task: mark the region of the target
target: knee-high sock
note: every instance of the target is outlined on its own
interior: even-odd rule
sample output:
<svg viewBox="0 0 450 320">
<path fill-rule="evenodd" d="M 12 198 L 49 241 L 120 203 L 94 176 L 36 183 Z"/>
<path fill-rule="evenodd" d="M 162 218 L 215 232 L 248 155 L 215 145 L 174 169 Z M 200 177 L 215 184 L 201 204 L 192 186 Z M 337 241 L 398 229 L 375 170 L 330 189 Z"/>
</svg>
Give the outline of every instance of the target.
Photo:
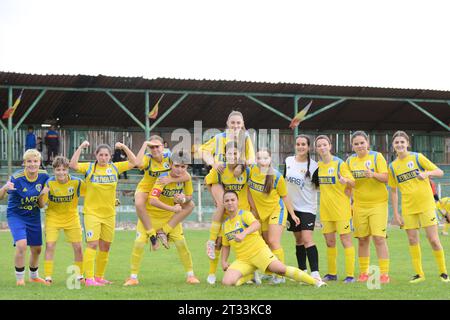
<svg viewBox="0 0 450 320">
<path fill-rule="evenodd" d="M 146 243 L 144 242 L 138 242 L 137 240 L 134 244 L 132 251 L 131 260 L 131 274 L 137 276 L 139 272 L 144 252 L 144 250 Z"/>
<path fill-rule="evenodd" d="M 221 224 L 218 222 L 214 221 L 211 223 L 210 232 L 210 236 L 209 240 L 215 241 L 217 238 L 221 228 Z"/>
<path fill-rule="evenodd" d="M 283 264 L 284 264 L 285 260 L 285 257 L 283 248 L 281 246 L 277 249 L 273 250 L 272 251 Z"/>
<path fill-rule="evenodd" d="M 246 283 L 251 280 L 252 280 L 254 275 L 253 274 L 250 274 L 243 276 L 236 282 L 235 286 L 240 286 Z"/>
<path fill-rule="evenodd" d="M 304 270 L 308 269 L 307 268 L 306 263 L 307 253 L 304 245 L 296 245 L 296 256 L 299 269 Z"/>
<path fill-rule="evenodd" d="M 370 261 L 370 257 L 358 257 L 359 267 L 360 273 L 363 274 L 361 273 L 367 274 L 368 272 Z"/>
<path fill-rule="evenodd" d="M 184 240 L 179 240 L 175 241 L 175 245 L 177 249 L 180 259 L 184 267 L 186 272 L 192 272 L 193 270 L 192 256 L 188 248 L 185 240 L 183 239 Z"/>
<path fill-rule="evenodd" d="M 215 274 L 217 270 L 218 265 L 220 256 L 220 250 L 215 250 L 215 258 L 214 260 L 208 259 L 209 261 L 209 274 Z"/>
<path fill-rule="evenodd" d="M 311 272 L 318 271 L 319 271 L 319 264 L 318 251 L 316 245 L 313 245 L 313 246 L 306 248 L 306 252 L 308 259 L 310 267 Z M 306 266 L 305 265 L 305 269 L 302 270 L 306 270 Z"/>
<path fill-rule="evenodd" d="M 79 269 L 79 273 L 80 271 L 79 276 L 82 277 L 83 277 L 84 272 L 83 267 L 83 261 L 74 261 L 74 263 Z"/>
<path fill-rule="evenodd" d="M 44 274 L 45 278 L 50 277 L 51 279 L 53 272 L 53 268 L 54 264 L 53 260 L 45 260 L 44 263 Z"/>
<path fill-rule="evenodd" d="M 94 270 L 96 253 L 97 251 L 91 248 L 87 247 L 85 250 L 84 255 L 84 266 L 85 276 L 88 280 L 94 278 Z"/>
<path fill-rule="evenodd" d="M 389 269 L 390 261 L 389 259 L 379 259 L 379 263 L 380 271 L 381 274 L 387 274 L 389 273 Z"/>
<path fill-rule="evenodd" d="M 345 251 L 345 266 L 346 276 L 349 277 L 354 277 L 355 261 L 355 248 L 353 247 L 349 247 L 351 248 L 345 248 L 344 253 Z"/>
<path fill-rule="evenodd" d="M 424 275 L 423 269 L 422 268 L 421 249 L 419 244 L 415 245 L 410 245 L 409 248 L 410 253 L 412 261 L 413 266 L 415 273 L 423 277 Z"/>
<path fill-rule="evenodd" d="M 103 251 L 99 250 L 97 254 L 96 260 L 96 264 L 95 277 L 103 278 L 105 274 L 106 267 L 109 259 L 109 252 L 107 251 Z"/>
<path fill-rule="evenodd" d="M 327 250 L 327 254 L 328 270 L 328 274 L 333 275 L 337 275 L 337 247 L 328 247 Z"/>
<path fill-rule="evenodd" d="M 286 271 L 284 275 L 285 276 L 296 281 L 300 282 L 304 282 L 312 285 L 316 284 L 317 280 L 313 278 L 309 275 L 303 271 L 297 268 L 289 266 L 286 266 Z"/>
<path fill-rule="evenodd" d="M 441 274 L 443 273 L 447 274 L 444 251 L 443 249 L 439 250 L 433 250 L 433 253 L 439 269 L 439 273 Z"/>
</svg>

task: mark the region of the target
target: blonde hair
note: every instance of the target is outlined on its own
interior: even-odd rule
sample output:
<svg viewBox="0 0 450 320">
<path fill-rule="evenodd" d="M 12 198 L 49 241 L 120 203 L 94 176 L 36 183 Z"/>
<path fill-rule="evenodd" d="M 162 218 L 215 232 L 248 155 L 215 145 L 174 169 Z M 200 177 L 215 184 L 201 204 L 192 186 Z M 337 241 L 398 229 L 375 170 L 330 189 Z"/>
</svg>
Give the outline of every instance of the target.
<svg viewBox="0 0 450 320">
<path fill-rule="evenodd" d="M 148 141 L 156 140 L 160 142 L 162 143 L 160 144 L 164 144 L 164 142 L 163 138 L 157 135 L 154 135 L 150 136 L 150 137 Z"/>
<path fill-rule="evenodd" d="M 24 153 L 23 157 L 23 161 L 25 161 L 33 157 L 37 157 L 41 162 L 42 158 L 41 153 L 36 149 L 29 149 Z"/>
<path fill-rule="evenodd" d="M 323 139 L 327 140 L 330 145 L 332 144 L 330 138 L 328 136 L 324 135 L 320 135 L 315 138 L 315 142 L 314 144 L 316 145 L 318 140 Z"/>
</svg>

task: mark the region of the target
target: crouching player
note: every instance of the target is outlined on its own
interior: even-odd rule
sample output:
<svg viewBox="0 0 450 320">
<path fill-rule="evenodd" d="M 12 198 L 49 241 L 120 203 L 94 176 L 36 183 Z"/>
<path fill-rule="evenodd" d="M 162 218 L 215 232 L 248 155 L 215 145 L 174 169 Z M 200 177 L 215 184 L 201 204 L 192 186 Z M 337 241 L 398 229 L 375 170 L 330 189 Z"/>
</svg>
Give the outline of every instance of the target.
<svg viewBox="0 0 450 320">
<path fill-rule="evenodd" d="M 234 285 L 238 286 L 250 280 L 253 276 L 254 271 L 258 269 L 262 272 L 269 271 L 287 277 L 296 281 L 302 282 L 319 287 L 326 285 L 323 281 L 314 278 L 296 267 L 286 266 L 272 253 L 258 231 L 261 226 L 250 211 L 238 210 L 238 195 L 233 191 L 226 191 L 223 198 L 225 208 L 229 215 L 223 224 L 222 228 L 224 233 L 222 252 L 222 265 L 225 272 L 222 284 L 229 286 Z M 235 250 L 236 259 L 230 266 L 227 262 L 231 247 Z"/>
<path fill-rule="evenodd" d="M 62 156 L 57 156 L 53 162 L 54 177 L 51 177 L 46 183 L 39 197 L 39 204 L 42 208 L 48 202 L 45 217 L 45 227 L 46 243 L 44 269 L 45 280 L 48 285 L 52 284 L 53 265 L 55 249 L 60 230 L 64 231 L 67 241 L 72 244 L 74 255 L 74 263 L 79 269 L 79 273 L 77 277 L 78 281 L 83 281 L 83 272 L 82 237 L 82 233 L 78 209 L 78 203 L 79 197 L 85 192 L 85 184 L 81 179 L 69 175 L 69 160 Z"/>
<path fill-rule="evenodd" d="M 201 282 L 195 277 L 193 269 L 192 257 L 185 240 L 181 223 L 194 210 L 194 204 L 191 200 L 193 191 L 192 180 L 185 182 L 174 182 L 164 185 L 161 181 L 164 177 L 169 176 L 176 179 L 186 174 L 188 159 L 185 155 L 179 153 L 171 155 L 171 171 L 164 173 L 163 172 L 153 186 L 146 209 L 151 221 L 152 226 L 156 231 L 156 236 L 163 246 L 168 249 L 169 247 L 169 241 L 174 243 L 179 255 L 181 261 L 187 274 L 187 278 L 186 282 L 190 284 L 196 284 Z M 144 249 L 149 240 L 150 236 L 139 219 L 137 227 L 137 237 L 135 241 L 131 259 L 131 275 L 124 284 L 126 286 L 138 285 L 138 274 L 143 255 Z"/>
</svg>

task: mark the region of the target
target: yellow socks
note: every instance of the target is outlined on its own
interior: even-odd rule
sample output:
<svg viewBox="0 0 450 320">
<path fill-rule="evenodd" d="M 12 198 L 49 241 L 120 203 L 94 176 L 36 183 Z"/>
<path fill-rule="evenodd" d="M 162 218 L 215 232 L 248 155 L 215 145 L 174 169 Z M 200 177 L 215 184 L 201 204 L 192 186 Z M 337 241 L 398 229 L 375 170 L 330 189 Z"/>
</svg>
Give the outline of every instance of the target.
<svg viewBox="0 0 450 320">
<path fill-rule="evenodd" d="M 214 221 L 212 221 L 210 229 L 210 240 L 215 241 L 217 238 L 221 228 L 221 223 Z"/>
<path fill-rule="evenodd" d="M 327 254 L 328 270 L 328 274 L 333 275 L 337 275 L 337 260 L 336 262 L 337 256 L 337 248 L 335 247 L 332 248 L 328 247 L 327 250 Z"/>
<path fill-rule="evenodd" d="M 435 251 L 434 249 L 433 252 L 434 256 L 439 269 L 439 273 L 441 274 L 443 273 L 447 274 L 444 251 L 443 249 Z"/>
<path fill-rule="evenodd" d="M 351 248 L 346 248 L 344 249 L 345 257 L 345 268 L 346 276 L 349 277 L 354 277 L 355 261 L 355 248 L 353 247 L 349 247 Z"/>
<path fill-rule="evenodd" d="M 99 278 L 103 278 L 105 273 L 107 262 L 108 264 L 109 256 L 109 252 L 99 250 L 97 256 L 96 261 L 96 265 L 95 276 Z"/>
<path fill-rule="evenodd" d="M 215 259 L 213 260 L 209 259 L 209 274 L 214 274 L 216 273 L 219 261 L 220 254 L 220 250 L 215 250 Z"/>
<path fill-rule="evenodd" d="M 74 263 L 79 269 L 79 275 L 77 275 L 81 278 L 82 278 L 84 273 L 83 266 L 83 261 L 74 261 Z"/>
<path fill-rule="evenodd" d="M 419 276 L 424 277 L 424 273 L 422 268 L 421 253 L 421 249 L 419 244 L 410 246 L 409 247 L 409 249 L 412 260 L 413 267 L 416 274 L 421 275 Z"/>
<path fill-rule="evenodd" d="M 84 256 L 84 266 L 85 276 L 88 280 L 94 278 L 94 268 L 95 262 L 96 250 L 95 250 L 88 247 L 85 249 Z"/>
<path fill-rule="evenodd" d="M 359 265 L 360 274 L 367 274 L 368 272 L 370 260 L 370 257 L 358 257 Z"/>
<path fill-rule="evenodd" d="M 284 265 L 285 259 L 284 251 L 282 247 L 279 248 L 274 250 L 271 250 Z"/>
<path fill-rule="evenodd" d="M 131 258 L 131 274 L 136 275 L 139 273 L 140 267 L 144 252 L 144 250 L 146 243 L 142 242 L 138 242 L 136 241 L 133 248 Z"/>
<path fill-rule="evenodd" d="M 51 278 L 53 273 L 53 268 L 54 264 L 53 260 L 45 260 L 44 263 L 44 275 L 46 279 L 48 277 Z"/>
<path fill-rule="evenodd" d="M 175 241 L 175 245 L 177 249 L 180 259 L 184 267 L 186 272 L 192 271 L 193 269 L 192 257 L 190 252 L 184 239 L 183 240 L 179 240 Z"/>
<path fill-rule="evenodd" d="M 389 268 L 390 260 L 388 259 L 379 259 L 379 263 L 380 271 L 381 274 L 388 274 L 389 272 Z"/>
<path fill-rule="evenodd" d="M 244 284 L 253 279 L 254 275 L 253 274 L 249 274 L 249 275 L 244 276 L 239 279 L 236 283 L 235 286 L 240 286 Z"/>
<path fill-rule="evenodd" d="M 289 266 L 286 266 L 286 272 L 284 276 L 285 276 L 298 282 L 304 282 L 309 284 L 314 285 L 316 284 L 317 280 L 316 280 L 306 273 L 297 268 Z"/>
</svg>

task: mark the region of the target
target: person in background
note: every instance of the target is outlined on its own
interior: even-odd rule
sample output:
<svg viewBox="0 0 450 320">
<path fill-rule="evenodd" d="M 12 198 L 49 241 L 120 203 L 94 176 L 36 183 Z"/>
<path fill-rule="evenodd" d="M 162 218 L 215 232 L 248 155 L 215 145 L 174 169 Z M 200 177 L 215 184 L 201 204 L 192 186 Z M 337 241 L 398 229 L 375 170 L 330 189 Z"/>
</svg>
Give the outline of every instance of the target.
<svg viewBox="0 0 450 320">
<path fill-rule="evenodd" d="M 28 132 L 26 136 L 26 138 L 25 151 L 26 151 L 30 149 L 36 149 L 37 144 L 37 140 L 36 135 L 35 135 L 33 126 L 29 126 L 28 128 Z"/>
<path fill-rule="evenodd" d="M 56 130 L 55 126 L 51 125 L 50 129 L 47 132 L 44 139 L 47 149 L 47 165 L 50 165 L 56 155 L 58 155 L 59 149 L 59 134 Z"/>
</svg>

